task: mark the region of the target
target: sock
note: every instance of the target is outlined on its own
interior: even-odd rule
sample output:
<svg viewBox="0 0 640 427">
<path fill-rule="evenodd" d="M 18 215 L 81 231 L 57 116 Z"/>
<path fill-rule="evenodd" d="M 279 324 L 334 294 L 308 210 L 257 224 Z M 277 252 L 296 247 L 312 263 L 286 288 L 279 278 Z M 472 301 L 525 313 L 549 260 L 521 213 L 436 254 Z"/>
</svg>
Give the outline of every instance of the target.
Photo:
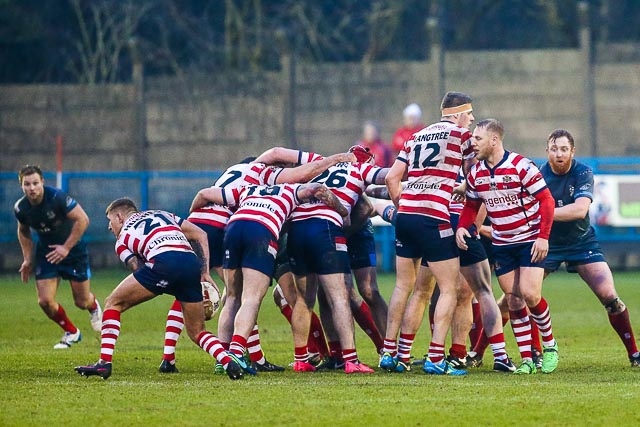
<svg viewBox="0 0 640 427">
<path fill-rule="evenodd" d="M 211 333 L 207 331 L 203 331 L 197 338 L 198 345 L 206 352 L 216 359 L 218 363 L 221 363 L 226 370 L 227 366 L 232 360 L 231 358 L 225 350 L 222 345 L 218 338 Z"/>
<path fill-rule="evenodd" d="M 622 341 L 626 349 L 629 356 L 631 356 L 638 352 L 638 351 L 629 318 L 628 310 L 626 308 L 623 312 L 615 314 L 608 314 L 609 321 L 611 325 L 617 333 Z"/>
<path fill-rule="evenodd" d="M 472 306 L 472 313 L 473 319 L 471 329 L 469 333 L 469 337 L 472 348 L 477 342 L 483 330 L 482 325 L 480 309 L 479 303 L 474 299 Z"/>
<path fill-rule="evenodd" d="M 415 339 L 415 334 L 410 334 L 400 333 L 398 344 L 398 351 L 397 355 L 398 359 L 405 363 L 409 363 L 413 343 Z"/>
<path fill-rule="evenodd" d="M 542 349 L 540 337 L 540 332 L 536 322 L 534 321 L 535 322 L 531 322 L 532 344 L 532 348 L 534 348 L 540 352 L 541 354 L 542 350 Z"/>
<path fill-rule="evenodd" d="M 181 303 L 177 300 L 174 301 L 168 312 L 165 328 L 165 335 L 163 359 L 171 362 L 175 361 L 175 352 L 177 341 L 184 327 L 184 321 L 182 312 Z"/>
<path fill-rule="evenodd" d="M 230 345 L 230 343 L 220 341 L 220 342 L 223 347 L 225 351 L 229 351 Z"/>
<path fill-rule="evenodd" d="M 529 307 L 531 317 L 538 326 L 542 338 L 542 342 L 545 347 L 550 347 L 555 345 L 555 340 L 553 336 L 552 330 L 550 313 L 548 305 L 545 299 L 543 297 L 535 307 Z"/>
<path fill-rule="evenodd" d="M 489 343 L 490 343 L 494 358 L 495 361 L 500 361 L 507 362 L 508 358 L 506 351 L 506 345 L 504 335 L 504 333 L 499 333 L 488 338 Z"/>
<path fill-rule="evenodd" d="M 363 331 L 367 334 L 374 344 L 378 353 L 383 347 L 383 339 L 375 324 L 370 308 L 365 301 L 362 301 L 359 308 L 353 314 L 354 318 Z"/>
<path fill-rule="evenodd" d="M 282 314 L 287 320 L 291 325 L 292 313 L 292 309 L 290 305 L 286 304 L 282 305 L 284 306 L 280 306 L 280 310 Z"/>
<path fill-rule="evenodd" d="M 463 359 L 467 356 L 466 346 L 463 344 L 452 344 L 450 348 L 449 353 L 450 356 L 458 358 Z"/>
<path fill-rule="evenodd" d="M 354 363 L 358 363 L 358 358 L 357 353 L 355 349 L 346 349 L 342 350 L 342 357 L 345 363 L 349 362 Z"/>
<path fill-rule="evenodd" d="M 297 362 L 307 362 L 309 357 L 308 352 L 307 346 L 303 346 L 301 347 L 295 347 L 294 350 L 294 361 Z"/>
<path fill-rule="evenodd" d="M 531 323 L 526 308 L 524 308 L 513 311 L 509 310 L 512 327 L 522 360 L 532 361 L 531 342 Z"/>
<path fill-rule="evenodd" d="M 66 332 L 74 334 L 79 330 L 75 326 L 67 316 L 66 313 L 61 304 L 58 304 L 58 309 L 56 313 L 50 318 L 62 328 Z"/>
<path fill-rule="evenodd" d="M 343 361 L 343 356 L 342 358 L 343 353 L 342 348 L 339 341 L 331 341 L 328 343 L 329 347 L 329 351 L 330 357 L 331 357 L 338 361 Z"/>
<path fill-rule="evenodd" d="M 440 363 L 444 359 L 445 355 L 445 349 L 444 344 L 439 344 L 431 341 L 428 352 L 427 357 L 431 362 L 436 363 Z"/>
<path fill-rule="evenodd" d="M 397 344 L 395 339 L 393 339 L 385 338 L 383 342 L 383 353 L 387 353 L 393 357 L 397 356 Z"/>
<path fill-rule="evenodd" d="M 231 342 L 229 346 L 229 352 L 239 357 L 243 357 L 245 351 L 247 346 L 247 341 L 243 336 L 233 334 Z"/>
<path fill-rule="evenodd" d="M 264 354 L 262 350 L 260 342 L 258 325 L 256 324 L 252 330 L 246 342 L 247 347 L 251 361 L 263 365 L 266 361 Z"/>
<path fill-rule="evenodd" d="M 474 346 L 473 351 L 477 353 L 481 359 L 484 355 L 486 348 L 490 345 L 489 339 L 485 331 L 482 327 L 482 332 L 478 340 Z M 509 317 L 501 317 L 503 328 L 509 321 Z"/>
<path fill-rule="evenodd" d="M 121 314 L 118 310 L 109 309 L 104 311 L 101 333 L 101 348 L 100 359 L 104 362 L 111 363 L 116 342 L 120 333 L 120 318 Z"/>
<path fill-rule="evenodd" d="M 95 295 L 91 294 L 91 298 L 92 296 L 93 300 L 88 309 L 89 312 L 93 312 L 98 308 L 98 304 L 97 301 L 95 297 Z"/>
<path fill-rule="evenodd" d="M 322 357 L 328 356 L 331 353 L 327 345 L 323 328 L 320 319 L 316 313 L 312 311 L 310 329 L 309 333 L 308 342 L 309 351 L 313 353 L 318 353 Z"/>
</svg>

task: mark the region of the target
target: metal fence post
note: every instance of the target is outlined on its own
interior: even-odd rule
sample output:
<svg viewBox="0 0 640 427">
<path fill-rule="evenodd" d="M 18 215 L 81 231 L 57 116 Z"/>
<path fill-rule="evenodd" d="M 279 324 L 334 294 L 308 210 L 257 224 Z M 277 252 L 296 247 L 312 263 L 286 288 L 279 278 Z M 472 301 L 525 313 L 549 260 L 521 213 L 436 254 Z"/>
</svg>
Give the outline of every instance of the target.
<svg viewBox="0 0 640 427">
<path fill-rule="evenodd" d="M 591 36 L 590 13 L 590 7 L 588 1 L 579 1 L 577 5 L 580 25 L 579 30 L 579 46 L 582 60 L 583 78 L 583 99 L 586 133 L 583 138 L 590 148 L 590 154 L 593 158 L 598 156 L 597 135 L 597 115 L 595 103 L 595 67 L 593 55 L 593 48 Z"/>
</svg>

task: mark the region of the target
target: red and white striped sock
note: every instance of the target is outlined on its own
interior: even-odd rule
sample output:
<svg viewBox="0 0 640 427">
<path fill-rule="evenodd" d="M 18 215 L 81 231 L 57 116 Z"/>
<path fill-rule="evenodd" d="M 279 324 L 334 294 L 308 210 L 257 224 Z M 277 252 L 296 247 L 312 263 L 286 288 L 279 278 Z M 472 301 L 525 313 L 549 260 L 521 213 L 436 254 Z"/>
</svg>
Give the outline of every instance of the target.
<svg viewBox="0 0 640 427">
<path fill-rule="evenodd" d="M 553 334 L 549 307 L 545 299 L 542 297 L 538 304 L 534 307 L 528 307 L 532 318 L 537 325 L 542 337 L 543 346 L 548 347 L 554 346 L 556 344 Z"/>
<path fill-rule="evenodd" d="M 342 357 L 345 363 L 347 362 L 356 363 L 358 362 L 358 356 L 356 350 L 357 349 L 343 349 L 342 352 Z"/>
<path fill-rule="evenodd" d="M 401 361 L 405 363 L 409 362 L 413 343 L 415 339 L 415 334 L 406 334 L 401 332 L 399 337 L 397 358 Z"/>
<path fill-rule="evenodd" d="M 116 342 L 120 333 L 120 325 L 121 327 L 120 318 L 121 314 L 119 311 L 112 309 L 104 310 L 102 321 L 101 336 L 101 348 L 100 359 L 104 362 L 111 363 Z"/>
<path fill-rule="evenodd" d="M 308 349 L 306 345 L 301 347 L 295 347 L 294 350 L 294 361 L 299 362 L 307 362 L 309 357 Z"/>
<path fill-rule="evenodd" d="M 495 361 L 499 361 L 506 362 L 508 358 L 506 351 L 506 345 L 504 335 L 504 333 L 498 333 L 488 338 L 493 354 Z"/>
<path fill-rule="evenodd" d="M 266 361 L 264 354 L 262 350 L 260 341 L 258 325 L 256 324 L 252 330 L 248 338 L 246 343 L 250 358 L 251 361 L 260 364 L 264 364 Z"/>
<path fill-rule="evenodd" d="M 444 359 L 445 355 L 445 349 L 444 344 L 434 343 L 436 342 L 431 341 L 429 347 L 427 356 L 430 361 L 434 363 L 440 363 Z"/>
<path fill-rule="evenodd" d="M 225 369 L 232 360 L 221 344 L 217 337 L 208 331 L 202 331 L 197 338 L 197 342 L 200 347 L 206 352 L 210 354 L 217 362 L 222 364 Z"/>
<path fill-rule="evenodd" d="M 386 338 L 384 339 L 383 348 L 383 353 L 389 353 L 394 358 L 397 354 L 397 344 L 395 339 Z"/>
<path fill-rule="evenodd" d="M 513 311 L 510 310 L 510 318 L 512 327 L 522 360 L 532 361 L 531 341 L 531 323 L 526 308 L 524 308 Z"/>
<path fill-rule="evenodd" d="M 174 300 L 174 301 L 168 312 L 166 321 L 165 330 L 164 350 L 163 359 L 171 362 L 175 360 L 175 354 L 177 341 L 184 327 L 184 322 L 181 304 L 178 300 Z"/>
<path fill-rule="evenodd" d="M 243 357 L 245 351 L 247 346 L 247 341 L 243 336 L 233 334 L 231 342 L 229 346 L 229 352 L 239 357 Z"/>
<path fill-rule="evenodd" d="M 50 318 L 61 327 L 64 331 L 69 333 L 74 334 L 78 331 L 77 327 L 75 326 L 67 316 L 66 313 L 61 304 L 58 304 L 58 309 L 54 315 Z"/>
</svg>

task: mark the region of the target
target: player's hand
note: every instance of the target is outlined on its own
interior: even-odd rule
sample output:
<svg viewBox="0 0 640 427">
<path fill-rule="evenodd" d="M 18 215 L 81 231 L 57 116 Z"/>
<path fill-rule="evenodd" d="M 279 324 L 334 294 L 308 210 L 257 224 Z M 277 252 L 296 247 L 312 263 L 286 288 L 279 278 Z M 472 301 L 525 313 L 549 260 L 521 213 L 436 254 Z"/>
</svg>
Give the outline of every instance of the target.
<svg viewBox="0 0 640 427">
<path fill-rule="evenodd" d="M 456 243 L 459 248 L 466 251 L 468 248 L 465 238 L 470 238 L 471 236 L 470 232 L 467 229 L 463 228 L 459 228 L 456 232 Z"/>
<path fill-rule="evenodd" d="M 548 240 L 540 238 L 535 240 L 535 241 L 532 247 L 531 252 L 532 257 L 530 261 L 534 263 L 543 261 L 546 257 L 548 253 L 549 243 L 548 245 Z"/>
<path fill-rule="evenodd" d="M 461 202 L 465 200 L 466 196 L 466 181 L 461 184 L 457 186 L 453 189 L 452 196 L 452 200 L 457 202 Z"/>
<path fill-rule="evenodd" d="M 64 260 L 68 256 L 69 250 L 62 245 L 48 245 L 52 249 L 46 256 L 47 261 L 52 264 L 57 264 Z"/>
<path fill-rule="evenodd" d="M 210 284 L 215 288 L 219 295 L 221 295 L 220 291 L 217 285 L 213 279 L 210 275 L 210 273 L 202 273 L 201 276 L 201 282 L 207 282 Z"/>
<path fill-rule="evenodd" d="M 348 163 L 353 162 L 357 162 L 357 160 L 356 156 L 352 153 L 346 152 L 348 153 L 340 153 L 335 155 L 338 161 L 338 163 L 346 162 Z"/>
<path fill-rule="evenodd" d="M 29 279 L 31 273 L 32 265 L 31 267 L 31 262 L 27 260 L 24 260 L 19 270 L 21 277 L 22 282 L 27 283 Z"/>
</svg>

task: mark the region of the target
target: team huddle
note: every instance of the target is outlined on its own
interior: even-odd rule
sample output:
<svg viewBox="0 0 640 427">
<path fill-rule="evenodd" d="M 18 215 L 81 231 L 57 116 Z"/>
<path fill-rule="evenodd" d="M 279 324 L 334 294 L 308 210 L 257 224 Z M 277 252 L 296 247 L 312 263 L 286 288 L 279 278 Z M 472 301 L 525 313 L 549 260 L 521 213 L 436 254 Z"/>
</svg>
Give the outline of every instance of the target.
<svg viewBox="0 0 640 427">
<path fill-rule="evenodd" d="M 543 295 L 543 279 L 565 262 L 568 271 L 577 272 L 602 303 L 612 326 L 623 342 L 632 367 L 640 367 L 640 358 L 626 307 L 615 291 L 613 278 L 588 219 L 593 195 L 593 172 L 574 158 L 575 142 L 568 130 L 554 130 L 546 140 L 547 162 L 539 169 L 530 159 L 503 148 L 504 127 L 497 119 L 484 119 L 475 125 L 470 95 L 448 91 L 441 103 L 441 119 L 408 137 L 391 168 L 375 167 L 373 153 L 363 146 L 352 146 L 348 152 L 328 156 L 277 147 L 228 168 L 213 185 L 196 193 L 186 220 L 163 210 L 140 211 L 130 198 L 116 199 L 106 209 L 109 227 L 116 238 L 115 253 L 133 271 L 107 296 L 103 310 L 90 291 L 88 253 L 82 237 L 88 225 L 87 215 L 75 200 L 56 188 L 45 186 L 40 168 L 26 165 L 18 174 L 25 196 L 16 203 L 15 212 L 24 262 L 19 270 L 25 283 L 34 268 L 39 301 L 43 311 L 65 331 L 55 349 L 67 349 L 83 337 L 54 298 L 60 278 L 70 281 L 76 305 L 90 312 L 92 328 L 101 332 L 100 359 L 94 364 L 74 368 L 81 375 L 109 378 L 123 311 L 164 293 L 176 297 L 167 315 L 161 373 L 177 373 L 175 347 L 184 328 L 191 340 L 215 359 L 215 371 L 235 380 L 247 375 L 286 369 L 268 362 L 259 340 L 258 312 L 274 279 L 273 300 L 290 323 L 293 339 L 293 372 L 342 369 L 346 374 L 375 372 L 360 360 L 355 346 L 354 321 L 366 332 L 378 351 L 380 370 L 402 373 L 419 364 L 426 374 L 459 376 L 482 364 L 485 349 L 492 348 L 494 371 L 523 375 L 555 372 L 560 360 L 560 349 L 553 333 L 551 311 Z M 376 280 L 376 253 L 371 217 L 377 214 L 396 227 L 396 283 L 388 305 L 379 292 Z M 428 305 L 431 339 L 423 359 L 412 362 L 413 343 Z M 507 355 L 503 326 L 510 321 L 521 358 L 517 364 Z M 207 330 L 204 323 L 217 309 L 220 304 L 217 335 Z M 496 300 L 491 283 L 492 269 L 504 294 Z M 222 294 L 211 276 L 211 269 L 225 282 Z M 34 255 L 30 228 L 39 235 Z M 444 348 L 449 332 L 452 346 Z M 320 316 L 313 311 L 317 300 Z"/>
</svg>

